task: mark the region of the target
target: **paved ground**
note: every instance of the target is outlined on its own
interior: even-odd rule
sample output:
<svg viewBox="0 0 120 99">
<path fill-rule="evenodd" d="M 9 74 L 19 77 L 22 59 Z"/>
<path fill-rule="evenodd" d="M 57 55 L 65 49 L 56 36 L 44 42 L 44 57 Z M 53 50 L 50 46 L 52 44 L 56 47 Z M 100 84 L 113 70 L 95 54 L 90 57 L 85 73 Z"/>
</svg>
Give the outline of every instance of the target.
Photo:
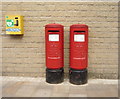
<svg viewBox="0 0 120 99">
<path fill-rule="evenodd" d="M 62 83 L 60 84 L 49 84 L 45 82 L 45 78 L 35 78 L 17 77 L 3 77 L 2 82 L 2 93 L 3 97 L 118 97 L 118 80 L 113 80 L 95 79 L 89 79 L 88 84 L 82 85 L 74 85 L 69 83 L 67 79 Z"/>
</svg>

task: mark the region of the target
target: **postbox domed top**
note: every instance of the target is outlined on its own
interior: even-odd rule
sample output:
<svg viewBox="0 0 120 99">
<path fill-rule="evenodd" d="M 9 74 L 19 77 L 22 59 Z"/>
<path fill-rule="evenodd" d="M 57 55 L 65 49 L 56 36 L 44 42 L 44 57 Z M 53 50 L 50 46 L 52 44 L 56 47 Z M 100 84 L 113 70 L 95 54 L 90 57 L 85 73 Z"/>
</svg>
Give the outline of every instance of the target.
<svg viewBox="0 0 120 99">
<path fill-rule="evenodd" d="M 59 27 L 63 27 L 63 25 L 54 23 L 50 24 L 45 25 L 45 27 L 53 27 L 54 28 Z"/>
<path fill-rule="evenodd" d="M 74 28 L 72 27 L 76 28 L 88 28 L 88 26 L 84 24 L 74 24 L 69 27 Z"/>
</svg>

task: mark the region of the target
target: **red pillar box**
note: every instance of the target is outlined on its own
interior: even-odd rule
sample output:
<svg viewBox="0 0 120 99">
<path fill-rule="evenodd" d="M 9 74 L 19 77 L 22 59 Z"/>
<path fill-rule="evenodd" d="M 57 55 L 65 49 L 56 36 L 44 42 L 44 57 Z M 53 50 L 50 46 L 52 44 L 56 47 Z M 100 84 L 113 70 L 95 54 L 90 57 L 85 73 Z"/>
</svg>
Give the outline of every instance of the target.
<svg viewBox="0 0 120 99">
<path fill-rule="evenodd" d="M 62 25 L 58 24 L 49 24 L 45 26 L 45 33 L 46 49 L 46 68 L 47 66 L 46 71 L 46 82 L 51 83 L 59 83 L 63 82 L 64 74 L 64 68 L 63 70 L 64 62 L 64 36 L 63 31 L 64 33 L 64 27 Z"/>
<path fill-rule="evenodd" d="M 87 82 L 87 74 L 88 58 L 88 26 L 83 24 L 73 24 L 75 25 L 71 25 L 70 28 L 70 64 L 69 77 L 70 83 L 77 84 L 77 85 L 82 84 L 88 83 Z"/>
</svg>

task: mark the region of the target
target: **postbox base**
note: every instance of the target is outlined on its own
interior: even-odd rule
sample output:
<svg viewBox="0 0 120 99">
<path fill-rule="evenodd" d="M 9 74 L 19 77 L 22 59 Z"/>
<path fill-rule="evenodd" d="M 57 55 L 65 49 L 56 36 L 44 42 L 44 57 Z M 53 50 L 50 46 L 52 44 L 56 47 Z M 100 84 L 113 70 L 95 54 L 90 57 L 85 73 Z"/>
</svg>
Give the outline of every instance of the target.
<svg viewBox="0 0 120 99">
<path fill-rule="evenodd" d="M 46 82 L 53 84 L 55 84 L 62 83 L 64 79 L 64 69 L 63 68 L 57 69 L 48 69 L 47 67 L 46 72 Z"/>
<path fill-rule="evenodd" d="M 73 84 L 79 85 L 87 83 L 87 78 L 88 80 L 87 73 L 87 69 L 78 70 L 70 68 L 69 73 L 69 82 Z"/>
</svg>

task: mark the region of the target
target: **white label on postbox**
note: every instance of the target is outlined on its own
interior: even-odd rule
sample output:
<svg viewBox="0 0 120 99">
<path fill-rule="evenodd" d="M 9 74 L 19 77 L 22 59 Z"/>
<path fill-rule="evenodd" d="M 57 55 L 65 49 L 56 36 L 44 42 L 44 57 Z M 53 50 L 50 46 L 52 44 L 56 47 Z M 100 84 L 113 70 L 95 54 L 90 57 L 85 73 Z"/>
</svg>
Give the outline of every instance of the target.
<svg viewBox="0 0 120 99">
<path fill-rule="evenodd" d="M 77 34 L 75 34 L 74 37 L 74 41 L 77 42 L 84 42 L 85 40 L 85 35 Z"/>
<path fill-rule="evenodd" d="M 59 34 L 49 34 L 49 41 L 59 41 Z"/>
</svg>

